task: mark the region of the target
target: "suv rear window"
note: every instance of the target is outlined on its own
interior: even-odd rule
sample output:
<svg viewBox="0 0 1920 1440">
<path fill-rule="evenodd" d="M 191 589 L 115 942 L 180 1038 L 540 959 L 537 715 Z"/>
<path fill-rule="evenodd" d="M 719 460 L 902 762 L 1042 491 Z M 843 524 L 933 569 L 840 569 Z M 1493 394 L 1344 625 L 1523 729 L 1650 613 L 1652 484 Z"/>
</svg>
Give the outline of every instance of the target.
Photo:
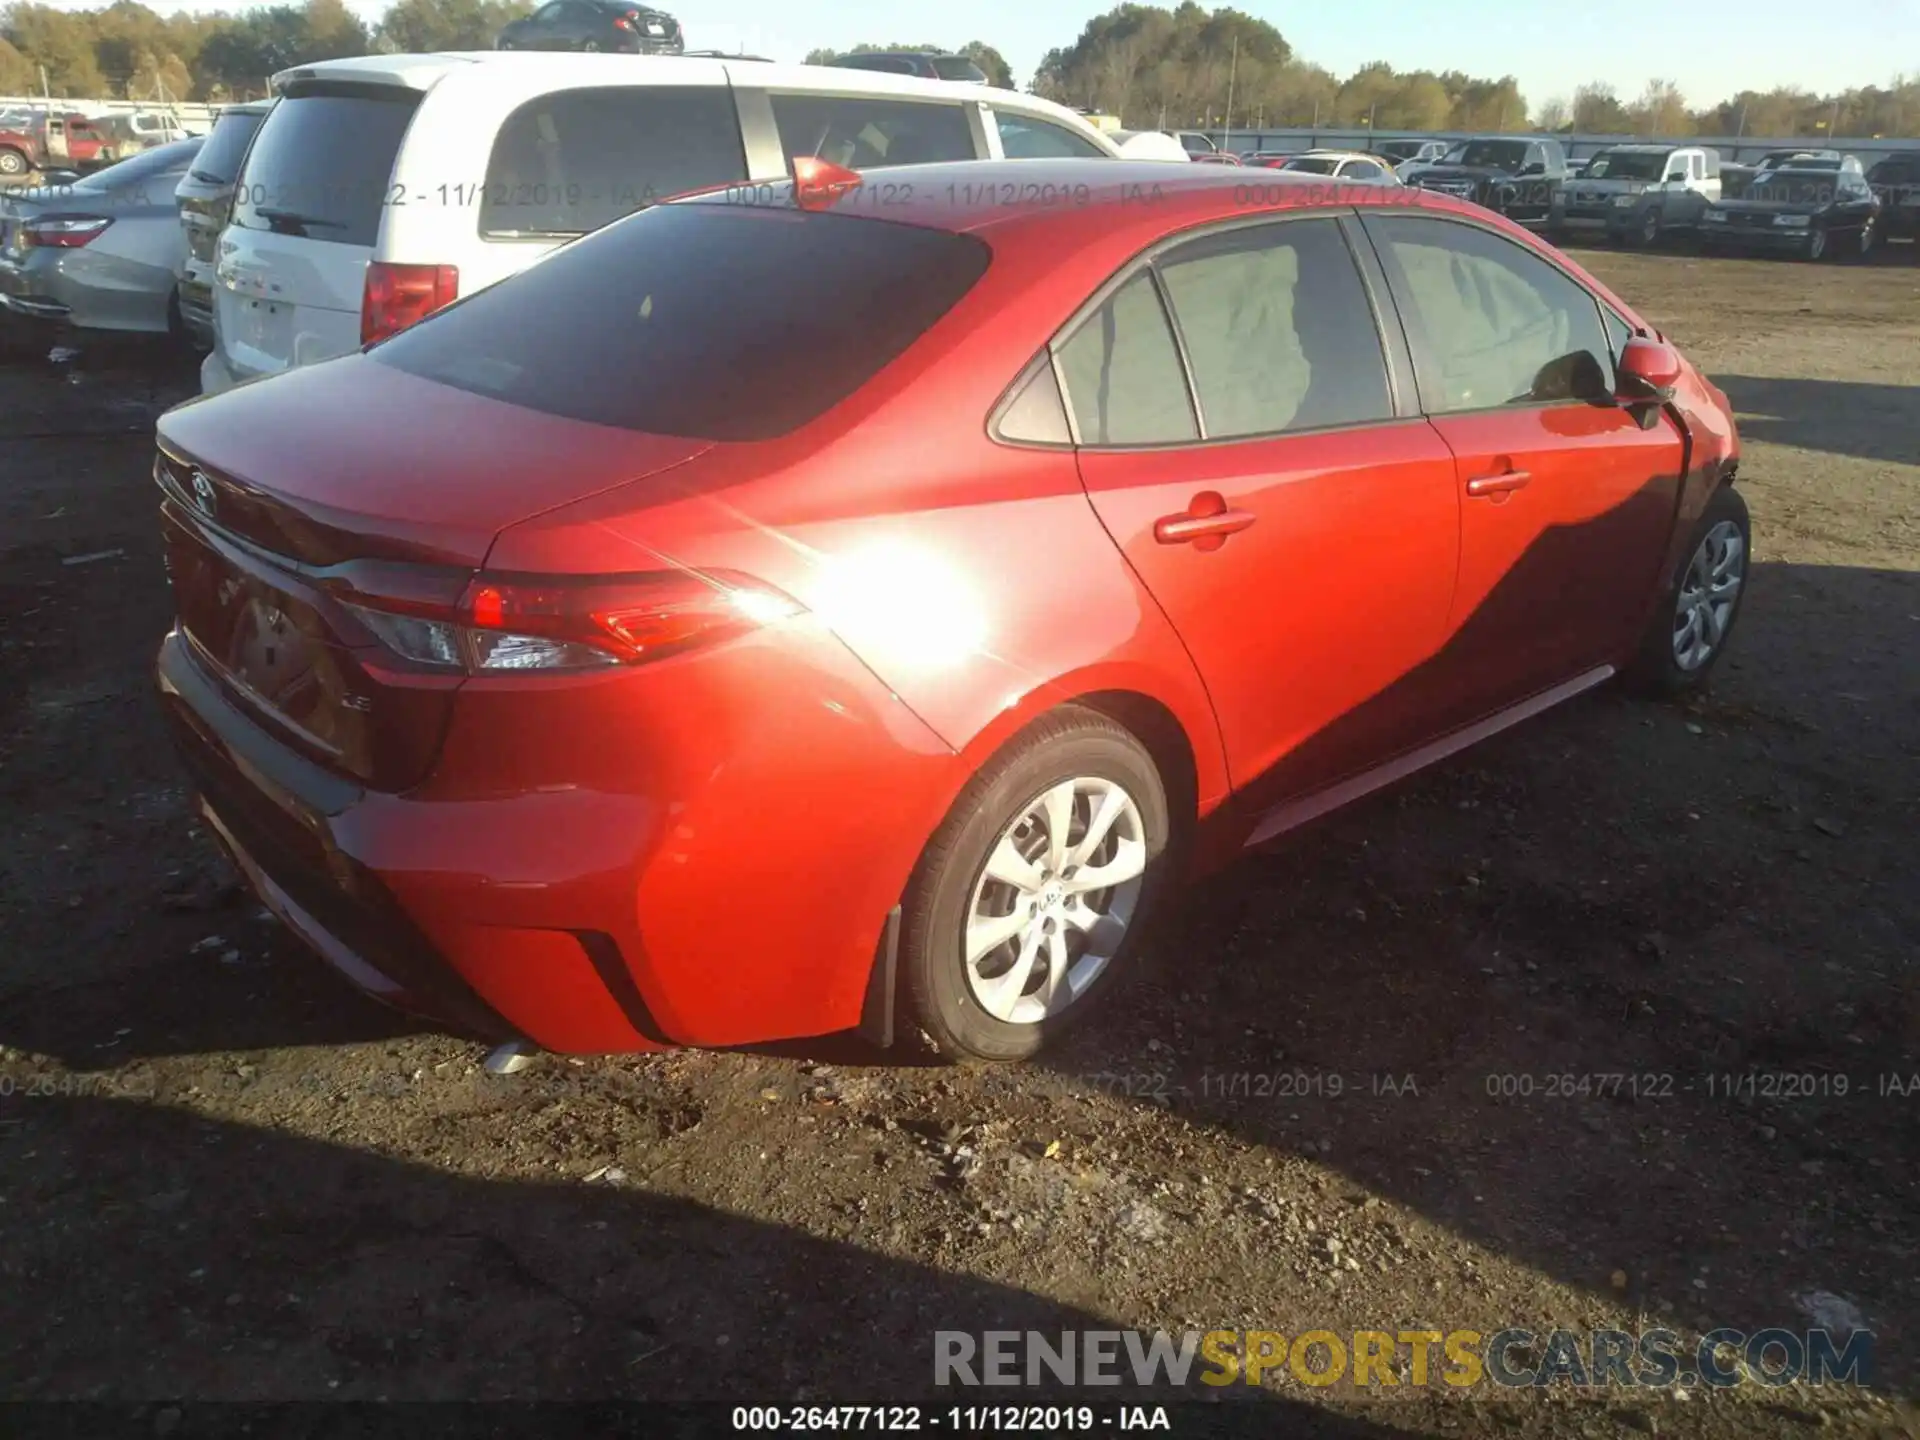
<svg viewBox="0 0 1920 1440">
<path fill-rule="evenodd" d="M 248 144 L 263 117 L 256 113 L 229 111 L 217 120 L 191 168 L 191 175 L 196 180 L 209 185 L 225 185 L 231 183 L 237 174 Z"/>
<path fill-rule="evenodd" d="M 962 56 L 937 56 L 932 59 L 932 67 L 938 79 L 960 82 L 984 83 L 987 78 L 982 69 L 969 58 Z"/>
<path fill-rule="evenodd" d="M 770 99 L 786 160 L 806 154 L 852 169 L 872 169 L 900 165 L 976 159 L 977 153 L 965 111 L 957 101 L 909 101 L 877 97 L 773 93 Z"/>
<path fill-rule="evenodd" d="M 479 213 L 482 235 L 580 235 L 660 200 L 694 189 L 745 180 L 746 170 L 738 117 L 730 90 L 723 86 L 626 86 L 553 92 L 517 108 L 502 125 L 490 157 Z"/>
<path fill-rule="evenodd" d="M 952 307 L 985 273 L 991 252 L 975 237 L 881 220 L 768 207 L 702 202 L 657 207 L 562 247 L 526 270 L 449 307 L 369 350 L 370 358 L 423 378 L 544 413 L 631 430 L 725 441 L 771 439 L 819 417 L 873 377 Z"/>
<path fill-rule="evenodd" d="M 395 160 L 403 136 L 420 101 L 420 92 L 393 86 L 357 86 L 317 84 L 293 86 L 266 117 L 246 160 L 244 182 L 236 188 L 230 224 L 319 241 L 367 246 L 376 244 Z"/>
</svg>

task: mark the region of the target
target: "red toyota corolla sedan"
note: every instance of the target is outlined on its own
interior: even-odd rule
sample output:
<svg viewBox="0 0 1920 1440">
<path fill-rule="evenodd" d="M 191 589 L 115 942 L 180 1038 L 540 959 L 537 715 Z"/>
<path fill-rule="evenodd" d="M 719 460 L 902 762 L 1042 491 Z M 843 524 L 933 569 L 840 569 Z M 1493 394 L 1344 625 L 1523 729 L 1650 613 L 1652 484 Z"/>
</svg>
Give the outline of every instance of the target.
<svg viewBox="0 0 1920 1440">
<path fill-rule="evenodd" d="M 372 995 L 472 1031 L 571 1053 L 741 1043 L 856 1028 L 889 1042 L 899 1018 L 953 1057 L 1022 1058 L 1119 983 L 1169 885 L 1621 673 L 1666 693 L 1698 685 L 1726 647 L 1747 576 L 1748 530 L 1728 402 L 1618 297 L 1511 223 L 1441 196 L 1144 162 L 1031 160 L 803 176 L 805 184 L 709 193 L 626 218 L 364 352 L 181 406 L 162 419 L 155 470 L 178 621 L 159 654 L 159 684 L 207 818 L 269 907 Z"/>
</svg>

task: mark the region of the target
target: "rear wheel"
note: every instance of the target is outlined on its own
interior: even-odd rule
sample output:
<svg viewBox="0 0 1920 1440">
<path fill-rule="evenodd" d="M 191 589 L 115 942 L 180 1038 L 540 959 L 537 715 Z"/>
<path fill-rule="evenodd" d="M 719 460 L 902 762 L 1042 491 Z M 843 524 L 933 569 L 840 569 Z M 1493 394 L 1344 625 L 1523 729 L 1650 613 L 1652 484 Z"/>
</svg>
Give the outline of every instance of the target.
<svg viewBox="0 0 1920 1440">
<path fill-rule="evenodd" d="M 1744 597 L 1751 553 L 1750 521 L 1744 497 L 1730 485 L 1723 485 L 1710 500 L 1627 674 L 1630 686 L 1642 693 L 1661 698 L 1675 698 L 1703 688 L 1729 640 Z"/>
<path fill-rule="evenodd" d="M 950 1059 L 1015 1060 L 1029 1057 L 1111 991 L 1134 957 L 1143 928 L 1164 884 L 1170 825 L 1165 787 L 1151 756 L 1131 733 L 1097 712 L 1069 706 L 1042 719 L 986 766 L 964 791 L 921 859 L 905 908 L 899 964 L 916 1019 L 939 1052 Z"/>
<path fill-rule="evenodd" d="M 597 41 L 593 40 L 588 40 L 583 43 L 581 48 L 584 53 L 595 53 L 599 52 L 601 47 Z"/>
<path fill-rule="evenodd" d="M 17 176 L 26 174 L 30 168 L 26 156 L 18 150 L 8 147 L 0 147 L 0 176 Z"/>
</svg>

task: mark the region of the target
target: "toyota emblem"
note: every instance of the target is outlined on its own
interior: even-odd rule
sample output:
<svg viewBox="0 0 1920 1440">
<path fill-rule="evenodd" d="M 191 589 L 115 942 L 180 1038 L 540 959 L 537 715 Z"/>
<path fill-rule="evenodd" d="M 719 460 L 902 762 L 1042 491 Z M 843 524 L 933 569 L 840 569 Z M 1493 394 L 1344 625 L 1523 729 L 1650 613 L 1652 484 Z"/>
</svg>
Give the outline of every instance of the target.
<svg viewBox="0 0 1920 1440">
<path fill-rule="evenodd" d="M 216 506 L 216 496 L 214 487 L 208 476 L 201 469 L 195 468 L 191 473 L 194 501 L 201 512 L 209 516 L 214 514 Z"/>
</svg>

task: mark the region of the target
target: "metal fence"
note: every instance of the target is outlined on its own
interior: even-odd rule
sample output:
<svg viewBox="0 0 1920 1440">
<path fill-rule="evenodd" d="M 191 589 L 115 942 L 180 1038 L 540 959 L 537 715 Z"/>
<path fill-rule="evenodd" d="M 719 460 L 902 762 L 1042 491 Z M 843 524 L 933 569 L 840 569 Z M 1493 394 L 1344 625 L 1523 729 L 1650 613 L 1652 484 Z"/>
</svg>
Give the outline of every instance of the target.
<svg viewBox="0 0 1920 1440">
<path fill-rule="evenodd" d="M 1723 162 L 1753 161 L 1769 151 L 1789 149 L 1834 149 L 1855 155 L 1866 168 L 1887 155 L 1920 149 L 1920 139 L 1875 137 L 1837 138 L 1722 136 L 1651 137 L 1624 135 L 1576 134 L 1532 135 L 1520 132 L 1509 138 L 1551 138 L 1559 141 L 1571 159 L 1583 159 L 1613 145 L 1636 143 L 1707 146 L 1718 151 Z M 1306 127 L 1204 132 L 1223 148 L 1241 152 L 1259 149 L 1330 148 L 1365 150 L 1386 140 L 1458 140 L 1472 138 L 1483 132 L 1436 132 L 1370 131 L 1365 128 Z"/>
</svg>

